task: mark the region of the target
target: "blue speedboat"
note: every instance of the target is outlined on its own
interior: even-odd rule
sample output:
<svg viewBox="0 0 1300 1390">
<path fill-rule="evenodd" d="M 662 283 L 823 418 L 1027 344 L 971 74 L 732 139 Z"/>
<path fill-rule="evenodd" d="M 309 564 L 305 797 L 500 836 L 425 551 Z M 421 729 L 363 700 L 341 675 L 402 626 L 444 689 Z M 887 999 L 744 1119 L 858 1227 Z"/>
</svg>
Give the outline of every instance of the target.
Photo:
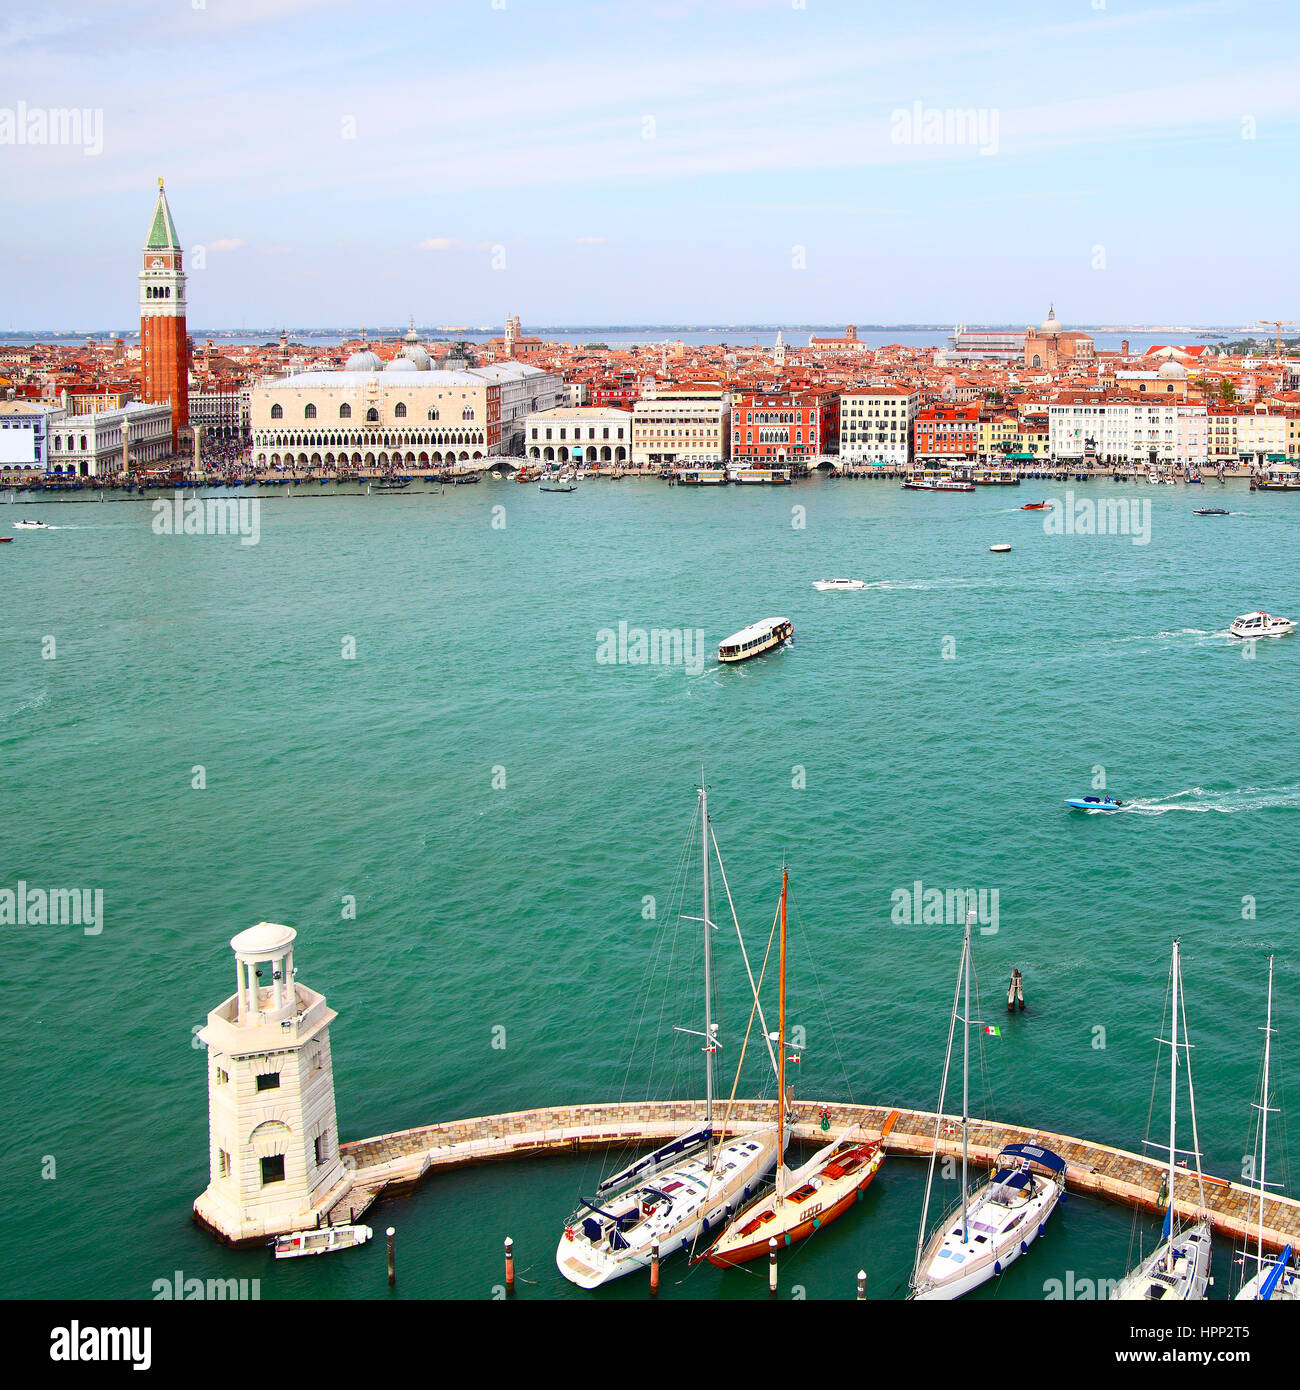
<svg viewBox="0 0 1300 1390">
<path fill-rule="evenodd" d="M 1123 802 L 1108 796 L 1087 796 L 1089 797 L 1067 799 L 1065 804 L 1070 808 L 1090 811 L 1110 811 L 1119 809 L 1125 806 Z"/>
</svg>

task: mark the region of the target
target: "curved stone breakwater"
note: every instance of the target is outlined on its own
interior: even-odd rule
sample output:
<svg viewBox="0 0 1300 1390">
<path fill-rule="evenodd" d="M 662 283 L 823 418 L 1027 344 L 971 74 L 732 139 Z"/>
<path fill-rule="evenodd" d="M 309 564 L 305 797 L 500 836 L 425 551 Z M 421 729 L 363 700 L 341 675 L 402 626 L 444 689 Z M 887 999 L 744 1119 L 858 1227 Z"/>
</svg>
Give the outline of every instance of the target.
<svg viewBox="0 0 1300 1390">
<path fill-rule="evenodd" d="M 675 1136 L 704 1113 L 702 1100 L 559 1106 L 451 1121 L 356 1141 L 339 1146 L 353 1181 L 350 1192 L 330 1213 L 331 1224 L 354 1220 L 378 1198 L 408 1192 L 438 1169 L 531 1155 L 618 1146 L 652 1145 Z M 991 1165 L 1006 1143 L 1032 1143 L 1051 1150 L 1066 1160 L 1068 1189 L 1156 1213 L 1162 1212 L 1166 1167 L 1143 1156 L 1079 1138 L 987 1120 L 971 1120 L 969 1153 L 973 1164 Z M 878 1133 L 892 1107 L 809 1101 L 795 1104 L 792 1131 L 796 1138 L 815 1143 L 855 1121 L 868 1133 Z M 1259 1193 L 1240 1184 L 1206 1176 L 1205 1200 L 1215 1231 L 1234 1238 L 1258 1239 Z M 935 1146 L 936 1114 L 902 1109 L 885 1146 L 891 1156 L 928 1157 Z M 1300 1243 L 1300 1201 L 1271 1194 L 1265 1198 L 1264 1246 L 1273 1250 Z M 744 1133 L 772 1122 L 771 1101 L 738 1100 L 731 1107 L 728 1133 Z M 1190 1217 L 1198 1206 L 1195 1174 L 1180 1171 L 1176 1184 L 1176 1209 Z M 961 1157 L 961 1140 L 958 1122 L 946 1118 L 936 1145 L 941 1154 Z"/>
</svg>

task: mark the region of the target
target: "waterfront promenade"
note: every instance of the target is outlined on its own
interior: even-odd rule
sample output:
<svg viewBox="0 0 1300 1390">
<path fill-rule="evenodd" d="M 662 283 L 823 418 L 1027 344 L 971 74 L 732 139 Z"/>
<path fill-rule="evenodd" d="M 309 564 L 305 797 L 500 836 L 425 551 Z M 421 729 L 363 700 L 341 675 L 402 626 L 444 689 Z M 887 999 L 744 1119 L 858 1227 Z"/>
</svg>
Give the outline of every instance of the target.
<svg viewBox="0 0 1300 1390">
<path fill-rule="evenodd" d="M 431 1174 L 456 1166 L 610 1147 L 650 1146 L 679 1134 L 704 1112 L 702 1100 L 560 1106 L 450 1121 L 342 1144 L 340 1150 L 354 1183 L 350 1192 L 330 1213 L 331 1225 L 354 1220 L 378 1198 L 409 1192 Z M 992 1165 L 1004 1144 L 1029 1142 L 1051 1150 L 1067 1161 L 1067 1189 L 1157 1214 L 1163 1211 L 1167 1169 L 1158 1161 L 1086 1139 L 978 1118 L 970 1124 L 970 1158 L 973 1166 Z M 856 1121 L 867 1134 L 878 1134 L 892 1107 L 809 1101 L 795 1104 L 792 1131 L 797 1140 L 820 1143 Z M 1258 1239 L 1259 1193 L 1240 1184 L 1206 1176 L 1205 1201 L 1215 1231 L 1234 1239 Z M 926 1158 L 935 1149 L 936 1114 L 902 1109 L 885 1146 L 891 1156 Z M 1300 1200 L 1271 1194 L 1265 1198 L 1264 1245 L 1272 1251 L 1300 1243 Z M 737 1100 L 730 1110 L 729 1132 L 746 1132 L 772 1123 L 772 1101 Z M 1179 1172 L 1175 1206 L 1182 1215 L 1192 1216 L 1198 1203 L 1195 1175 Z M 936 1143 L 940 1154 L 961 1158 L 961 1137 L 958 1122 L 945 1118 Z M 718 1103 L 719 1127 L 726 1107 Z"/>
</svg>

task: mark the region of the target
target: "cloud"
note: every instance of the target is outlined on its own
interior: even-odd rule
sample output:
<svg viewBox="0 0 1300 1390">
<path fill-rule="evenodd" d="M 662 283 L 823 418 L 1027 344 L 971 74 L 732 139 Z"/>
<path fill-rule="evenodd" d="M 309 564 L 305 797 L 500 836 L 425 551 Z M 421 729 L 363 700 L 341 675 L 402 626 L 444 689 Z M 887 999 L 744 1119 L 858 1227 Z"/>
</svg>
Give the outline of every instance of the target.
<svg viewBox="0 0 1300 1390">
<path fill-rule="evenodd" d="M 228 238 L 217 240 L 207 243 L 206 250 L 210 253 L 232 251 L 244 246 L 247 242 L 242 238 Z"/>
<path fill-rule="evenodd" d="M 457 249 L 461 244 L 457 239 L 448 237 L 432 237 L 417 243 L 416 250 L 439 252 Z"/>
</svg>

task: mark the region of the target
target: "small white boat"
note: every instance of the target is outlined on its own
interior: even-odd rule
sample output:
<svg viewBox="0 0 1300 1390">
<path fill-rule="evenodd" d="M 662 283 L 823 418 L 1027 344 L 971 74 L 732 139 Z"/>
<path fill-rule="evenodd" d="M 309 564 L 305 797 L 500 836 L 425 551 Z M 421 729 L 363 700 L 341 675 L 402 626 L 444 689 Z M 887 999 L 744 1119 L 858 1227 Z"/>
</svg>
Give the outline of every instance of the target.
<svg viewBox="0 0 1300 1390">
<path fill-rule="evenodd" d="M 865 581 L 854 579 L 840 578 L 815 581 L 813 587 L 821 592 L 848 590 L 861 590 L 866 588 Z"/>
<path fill-rule="evenodd" d="M 780 645 L 793 636 L 794 630 L 792 622 L 782 616 L 755 623 L 726 638 L 718 646 L 718 662 L 736 663 L 759 655 Z"/>
<path fill-rule="evenodd" d="M 1240 638 L 1270 637 L 1288 635 L 1294 631 L 1295 623 L 1291 620 L 1269 614 L 1261 610 L 1239 616 L 1229 627 L 1230 635 Z"/>
<path fill-rule="evenodd" d="M 371 1227 L 364 1225 L 339 1225 L 284 1234 L 277 1237 L 271 1242 L 276 1259 L 281 1259 L 323 1254 L 360 1245 L 371 1239 L 373 1233 Z"/>
<path fill-rule="evenodd" d="M 51 529 L 47 523 L 41 521 L 25 520 L 14 521 L 13 525 L 14 529 L 22 529 L 26 530 L 39 529 Z"/>
<path fill-rule="evenodd" d="M 993 553 L 1009 553 L 1012 548 L 1010 544 L 1004 543 L 990 545 L 989 550 Z"/>
</svg>

